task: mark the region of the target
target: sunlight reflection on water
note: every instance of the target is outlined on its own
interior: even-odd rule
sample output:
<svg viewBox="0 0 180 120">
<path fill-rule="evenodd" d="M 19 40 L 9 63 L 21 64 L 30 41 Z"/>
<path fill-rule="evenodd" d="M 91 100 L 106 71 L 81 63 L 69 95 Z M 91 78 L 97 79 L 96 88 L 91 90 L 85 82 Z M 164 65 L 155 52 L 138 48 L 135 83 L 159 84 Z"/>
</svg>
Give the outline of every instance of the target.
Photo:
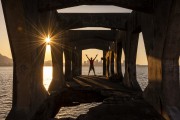
<svg viewBox="0 0 180 120">
<path fill-rule="evenodd" d="M 47 91 L 52 80 L 52 66 L 44 66 L 43 69 L 43 84 L 46 89 Z"/>
</svg>

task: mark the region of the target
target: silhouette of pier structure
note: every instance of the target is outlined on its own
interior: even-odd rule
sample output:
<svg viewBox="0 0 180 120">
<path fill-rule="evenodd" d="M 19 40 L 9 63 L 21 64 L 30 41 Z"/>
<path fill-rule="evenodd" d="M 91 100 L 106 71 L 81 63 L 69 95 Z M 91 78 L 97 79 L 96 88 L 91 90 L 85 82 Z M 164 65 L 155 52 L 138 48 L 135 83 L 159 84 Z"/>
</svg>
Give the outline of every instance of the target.
<svg viewBox="0 0 180 120">
<path fill-rule="evenodd" d="M 180 19 L 179 15 L 180 11 L 180 2 L 176 0 L 94 0 L 19 0 L 1 0 L 12 54 L 14 63 L 13 84 L 13 102 L 11 111 L 6 119 L 9 120 L 29 120 L 35 116 L 39 118 L 35 115 L 43 116 L 39 110 L 43 109 L 44 111 L 48 110 L 40 106 L 46 105 L 53 95 L 49 95 L 43 85 L 43 67 L 46 44 L 44 40 L 49 34 L 52 39 L 50 43 L 51 47 L 53 70 L 53 78 L 49 90 L 50 93 L 58 92 L 63 93 L 63 91 L 67 86 L 67 82 L 81 75 L 82 57 L 82 50 L 92 48 L 103 50 L 103 74 L 107 80 L 112 80 L 116 79 L 121 81 L 122 85 L 129 89 L 129 90 L 141 92 L 144 100 L 149 104 L 160 114 L 167 120 L 176 120 L 180 118 L 180 100 L 179 67 L 178 63 L 180 50 L 180 33 L 179 35 L 180 28 L 179 23 Z M 148 63 L 148 87 L 142 92 L 136 77 L 136 57 L 139 33 L 142 32 L 145 46 Z M 80 5 L 113 5 L 126 8 L 133 10 L 131 13 L 59 13 L 55 10 L 70 7 L 77 6 Z M 74 29 L 84 27 L 101 27 L 110 28 L 110 30 L 89 30 L 85 31 L 79 30 L 71 30 Z M 121 59 L 122 49 L 124 50 L 125 58 L 125 74 L 122 76 L 121 65 Z M 85 96 L 76 91 L 71 91 L 69 95 Z M 63 51 L 65 55 L 65 75 L 63 75 Z M 55 114 L 50 114 L 46 119 L 52 118 Z M 64 97 L 60 95 L 56 99 L 61 99 Z"/>
</svg>

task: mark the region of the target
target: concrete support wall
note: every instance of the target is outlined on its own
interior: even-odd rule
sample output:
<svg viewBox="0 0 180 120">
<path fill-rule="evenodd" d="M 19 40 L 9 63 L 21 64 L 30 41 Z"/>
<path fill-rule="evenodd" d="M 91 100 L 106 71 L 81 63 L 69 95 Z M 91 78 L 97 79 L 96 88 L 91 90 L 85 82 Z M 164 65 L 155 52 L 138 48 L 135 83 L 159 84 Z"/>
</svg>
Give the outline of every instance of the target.
<svg viewBox="0 0 180 120">
<path fill-rule="evenodd" d="M 76 50 L 73 50 L 72 53 L 72 77 L 78 76 L 78 72 L 77 69 L 78 71 L 78 66 L 77 55 Z"/>
<path fill-rule="evenodd" d="M 117 43 L 117 58 L 116 62 L 117 66 L 117 74 L 119 79 L 122 80 L 123 80 L 122 67 L 121 63 L 122 51 L 122 43 L 120 42 L 121 43 Z"/>
<path fill-rule="evenodd" d="M 71 63 L 72 61 L 72 51 L 68 49 L 66 49 L 64 50 L 65 60 L 65 81 L 70 81 L 72 78 Z"/>
<path fill-rule="evenodd" d="M 20 0 L 18 2 L 13 0 L 9 0 L 5 1 L 2 1 L 3 8 L 6 22 L 7 30 L 13 58 L 14 65 L 13 82 L 13 102 L 12 109 L 7 118 L 5 119 L 10 120 L 26 120 L 31 118 L 31 117 L 42 102 L 48 95 L 43 85 L 43 67 L 45 51 L 45 43 L 37 38 L 31 36 L 35 30 L 33 29 L 32 24 L 37 26 L 38 28 L 39 26 L 39 22 L 44 18 L 37 11 L 37 1 L 30 2 L 28 1 L 25 2 Z M 30 23 L 31 19 L 34 22 Z M 45 24 L 43 23 L 43 21 L 41 25 Z M 31 33 L 32 34 L 27 34 L 27 33 Z"/>
<path fill-rule="evenodd" d="M 123 81 L 124 85 L 130 88 L 137 90 L 141 90 L 141 89 L 137 81 L 136 74 L 136 62 L 137 48 L 139 36 L 139 33 L 132 33 L 129 29 L 127 32 L 127 38 L 125 44 L 125 71 L 124 79 Z"/>
<path fill-rule="evenodd" d="M 82 73 L 82 50 L 78 50 L 77 52 L 78 56 L 78 75 L 81 75 Z"/>
<path fill-rule="evenodd" d="M 117 52 L 114 52 L 114 75 L 117 75 L 118 66 L 117 65 Z"/>
<path fill-rule="evenodd" d="M 105 77 L 106 73 L 106 51 L 103 50 L 103 74 Z"/>
<path fill-rule="evenodd" d="M 60 41 L 56 40 L 55 42 L 54 40 L 51 44 L 52 61 L 53 71 L 52 81 L 50 85 L 48 90 L 49 92 L 54 91 L 58 91 L 62 89 L 65 85 L 64 77 L 63 72 L 63 50 L 61 46 Z"/>
<path fill-rule="evenodd" d="M 110 55 L 109 50 L 106 54 L 106 76 L 108 79 L 110 75 L 108 74 L 110 74 L 109 67 L 110 67 L 109 64 L 110 61 L 109 60 Z"/>
<path fill-rule="evenodd" d="M 72 51 L 72 76 L 75 77 L 73 76 L 78 76 L 82 74 L 82 50 L 76 50 L 78 49 Z"/>
<path fill-rule="evenodd" d="M 113 76 L 114 74 L 114 52 L 112 51 L 110 51 L 110 60 L 109 58 L 110 62 L 110 76 Z"/>
<path fill-rule="evenodd" d="M 163 115 L 165 119 L 178 120 L 180 117 L 180 108 L 179 110 L 180 102 L 180 95 L 179 74 L 178 61 L 179 55 L 180 35 L 178 34 L 180 30 L 179 22 L 180 20 L 179 15 L 180 1 L 176 0 L 172 2 L 171 0 L 167 1 L 160 0 L 157 5 L 156 11 L 154 15 L 155 16 L 151 16 L 146 14 L 142 14 L 142 29 L 146 48 L 146 52 L 148 57 L 148 76 L 149 82 L 148 86 L 145 90 L 144 95 L 145 99 L 152 105 L 153 105 L 156 110 Z M 164 13 L 166 14 L 162 14 L 162 12 Z"/>
</svg>

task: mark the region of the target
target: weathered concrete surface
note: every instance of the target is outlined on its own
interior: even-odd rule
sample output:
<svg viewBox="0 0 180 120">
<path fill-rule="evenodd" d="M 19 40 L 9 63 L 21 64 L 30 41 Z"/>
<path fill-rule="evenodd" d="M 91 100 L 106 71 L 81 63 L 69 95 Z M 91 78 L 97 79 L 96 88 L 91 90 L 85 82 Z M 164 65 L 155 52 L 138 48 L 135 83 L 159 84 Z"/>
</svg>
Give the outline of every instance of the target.
<svg viewBox="0 0 180 120">
<path fill-rule="evenodd" d="M 117 68 L 117 74 L 120 80 L 122 81 L 123 80 L 122 67 L 121 63 L 122 53 L 122 43 L 120 42 L 121 43 L 117 43 L 117 58 L 116 62 Z"/>
<path fill-rule="evenodd" d="M 180 31 L 179 22 L 179 8 L 180 4 L 179 1 L 175 0 L 175 1 L 168 0 L 162 1 L 164 0 L 159 0 L 161 1 L 158 1 L 155 9 L 155 13 L 151 16 L 146 14 L 142 15 L 142 30 L 144 38 L 146 48 L 146 52 L 148 57 L 148 74 L 149 84 L 145 91 L 145 96 L 146 100 L 150 103 L 167 119 L 176 120 L 180 118 L 179 113 L 180 113 L 179 106 L 180 105 L 179 100 L 180 99 L 179 80 L 178 58 L 179 54 L 179 34 L 176 34 Z"/>
<path fill-rule="evenodd" d="M 3 9 L 7 27 L 8 35 L 9 38 L 14 65 L 13 80 L 13 103 L 11 111 L 6 119 L 9 120 L 25 120 L 31 117 L 35 110 L 39 105 L 48 95 L 43 85 L 43 68 L 45 49 L 45 42 L 31 35 L 36 31 L 32 25 L 39 26 L 41 20 L 41 25 L 46 24 L 46 18 L 48 14 L 46 13 L 40 15 L 37 11 L 37 6 L 32 5 L 32 3 L 37 5 L 37 1 L 30 2 L 26 1 L 27 2 L 19 1 L 9 0 L 7 1 L 2 1 Z M 31 5 L 31 9 L 28 9 L 30 7 Z M 27 9 L 22 9 L 26 7 Z"/>
<path fill-rule="evenodd" d="M 136 74 L 136 59 L 137 49 L 139 34 L 137 33 L 133 33 L 129 31 L 128 30 L 127 36 L 128 34 L 127 40 L 125 44 L 126 45 L 125 48 L 125 73 L 123 82 L 127 87 L 137 90 L 141 90 L 141 89 L 137 81 Z"/>
<path fill-rule="evenodd" d="M 64 30 L 79 28 L 86 27 L 99 27 L 112 28 L 117 29 L 126 30 L 126 22 L 129 15 L 129 13 L 60 13 L 58 14 L 59 24 L 60 22 L 59 27 Z"/>
<path fill-rule="evenodd" d="M 103 39 L 97 39 L 91 38 L 87 39 L 84 39 L 77 41 L 71 43 L 74 44 L 79 50 L 92 49 L 93 49 L 108 50 L 109 44 L 111 42 L 108 42 Z M 78 40 L 78 37 L 77 38 Z"/>
<path fill-rule="evenodd" d="M 106 52 L 108 51 L 103 50 L 103 56 L 102 61 L 103 59 L 103 74 L 105 77 L 106 73 Z"/>
<path fill-rule="evenodd" d="M 109 57 L 110 63 L 110 76 L 113 76 L 114 74 L 114 52 L 112 51 L 110 51 L 110 59 Z"/>
<path fill-rule="evenodd" d="M 72 50 L 67 48 L 65 49 L 64 49 L 65 63 L 65 81 L 70 81 L 72 78 L 72 72 L 71 68 L 72 54 Z"/>
<path fill-rule="evenodd" d="M 148 12 L 152 13 L 153 12 L 154 2 L 151 0 L 135 0 L 137 1 L 131 0 L 115 0 L 111 1 L 107 0 L 82 0 L 78 1 L 70 0 L 68 2 L 65 0 L 60 0 L 62 1 L 56 0 L 51 1 L 49 0 L 43 0 L 43 1 L 41 0 L 39 3 L 39 9 L 41 10 L 45 10 L 60 9 L 70 7 L 82 5 L 113 5 L 126 8 L 130 9 L 144 12 Z"/>
<path fill-rule="evenodd" d="M 106 53 L 106 77 L 108 78 L 110 74 L 109 68 L 110 68 L 109 64 L 110 60 L 109 61 L 110 55 L 109 51 L 107 52 Z"/>
<path fill-rule="evenodd" d="M 113 41 L 115 38 L 117 33 L 118 33 L 117 31 L 109 30 L 68 30 L 66 31 L 59 37 L 65 41 L 74 42 L 82 41 L 83 40 L 85 41 L 87 39 L 98 39 L 106 41 Z M 81 27 L 83 27 L 82 25 Z"/>
</svg>

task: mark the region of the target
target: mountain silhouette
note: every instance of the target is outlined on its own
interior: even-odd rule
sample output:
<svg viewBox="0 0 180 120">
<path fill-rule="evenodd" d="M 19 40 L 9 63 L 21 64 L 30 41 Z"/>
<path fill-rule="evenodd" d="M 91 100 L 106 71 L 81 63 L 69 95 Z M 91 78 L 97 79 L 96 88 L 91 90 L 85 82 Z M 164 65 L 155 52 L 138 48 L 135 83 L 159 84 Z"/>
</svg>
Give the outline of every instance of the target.
<svg viewBox="0 0 180 120">
<path fill-rule="evenodd" d="M 13 63 L 12 59 L 8 58 L 9 57 L 3 56 L 1 53 L 0 55 L 0 66 L 12 66 L 13 64 Z"/>
</svg>

